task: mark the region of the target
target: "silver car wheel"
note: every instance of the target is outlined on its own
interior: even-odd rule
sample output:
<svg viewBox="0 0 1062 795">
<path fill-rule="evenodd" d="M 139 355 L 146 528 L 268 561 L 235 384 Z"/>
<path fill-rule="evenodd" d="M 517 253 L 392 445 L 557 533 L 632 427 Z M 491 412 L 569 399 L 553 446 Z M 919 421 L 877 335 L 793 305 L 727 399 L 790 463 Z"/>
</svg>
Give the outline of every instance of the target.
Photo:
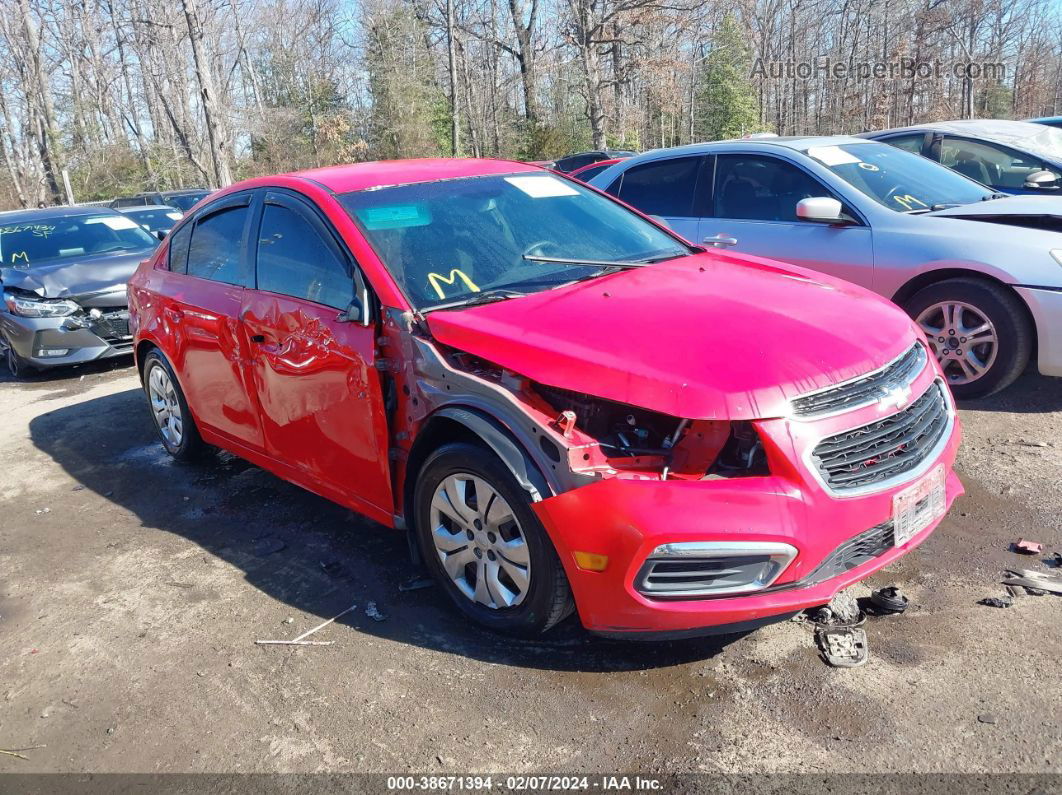
<svg viewBox="0 0 1062 795">
<path fill-rule="evenodd" d="M 530 558 L 527 542 L 519 523 L 507 501 L 484 479 L 470 474 L 458 473 L 447 477 L 438 485 L 432 499 L 430 513 L 431 537 L 444 570 L 454 584 L 468 599 L 492 609 L 518 606 L 527 595 L 530 584 Z"/>
<path fill-rule="evenodd" d="M 173 448 L 179 447 L 183 438 L 183 415 L 173 382 L 164 367 L 157 365 L 149 373 L 148 386 L 149 399 L 157 427 L 167 444 Z"/>
<path fill-rule="evenodd" d="M 944 301 L 929 306 L 918 315 L 916 321 L 925 333 L 947 379 L 953 385 L 969 384 L 982 377 L 993 367 L 999 348 L 996 328 L 989 318 L 980 310 L 969 304 L 958 301 Z"/>
</svg>

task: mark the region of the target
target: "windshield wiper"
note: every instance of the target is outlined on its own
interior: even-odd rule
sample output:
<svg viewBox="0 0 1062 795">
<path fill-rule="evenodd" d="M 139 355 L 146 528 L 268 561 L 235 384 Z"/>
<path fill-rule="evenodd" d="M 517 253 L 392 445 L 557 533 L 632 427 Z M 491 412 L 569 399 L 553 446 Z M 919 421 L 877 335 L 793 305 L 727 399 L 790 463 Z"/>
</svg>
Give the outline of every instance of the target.
<svg viewBox="0 0 1062 795">
<path fill-rule="evenodd" d="M 609 260 L 566 258 L 561 258 L 524 254 L 523 259 L 529 261 L 551 263 L 576 266 L 590 266 L 624 268 L 632 268 L 643 267 L 652 263 L 652 261 Z"/>
<path fill-rule="evenodd" d="M 451 308 L 472 306 L 525 296 L 526 293 L 506 288 L 493 288 L 474 293 L 466 298 L 445 303 L 426 308 L 425 312 Z"/>
</svg>

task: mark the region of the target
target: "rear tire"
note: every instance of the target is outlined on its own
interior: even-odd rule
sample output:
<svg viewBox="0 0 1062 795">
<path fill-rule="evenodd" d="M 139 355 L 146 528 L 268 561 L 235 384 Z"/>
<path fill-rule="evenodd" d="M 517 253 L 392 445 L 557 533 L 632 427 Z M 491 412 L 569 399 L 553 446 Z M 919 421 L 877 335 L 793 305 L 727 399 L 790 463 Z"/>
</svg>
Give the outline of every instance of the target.
<svg viewBox="0 0 1062 795">
<path fill-rule="evenodd" d="M 208 446 L 203 442 L 180 386 L 170 364 L 158 349 L 153 349 L 147 355 L 144 361 L 143 382 L 156 431 L 166 450 L 175 460 L 187 462 L 200 460 L 209 450 Z"/>
<path fill-rule="evenodd" d="M 1032 326 L 1026 308 L 1019 297 L 1005 286 L 983 279 L 961 277 L 938 282 L 919 290 L 904 306 L 925 333 L 956 399 L 968 399 L 988 396 L 1009 386 L 1024 370 L 1028 364 L 1033 346 Z"/>
<path fill-rule="evenodd" d="M 571 592 L 561 563 L 547 533 L 531 507 L 531 498 L 492 451 L 477 444 L 452 443 L 435 450 L 426 460 L 418 473 L 414 493 L 414 529 L 425 565 L 460 611 L 477 623 L 496 632 L 527 637 L 538 636 L 568 616 L 574 608 Z"/>
</svg>

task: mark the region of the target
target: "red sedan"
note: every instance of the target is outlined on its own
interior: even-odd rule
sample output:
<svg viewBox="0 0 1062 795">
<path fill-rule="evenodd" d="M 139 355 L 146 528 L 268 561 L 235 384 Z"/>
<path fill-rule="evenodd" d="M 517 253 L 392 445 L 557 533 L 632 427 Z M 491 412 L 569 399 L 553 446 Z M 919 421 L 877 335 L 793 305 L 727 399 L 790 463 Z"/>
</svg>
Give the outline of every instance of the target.
<svg viewBox="0 0 1062 795">
<path fill-rule="evenodd" d="M 187 215 L 129 283 L 130 307 L 138 367 L 163 445 L 180 460 L 219 446 L 387 526 L 415 534 L 420 559 L 459 609 L 486 627 L 519 634 L 539 634 L 575 610 L 590 631 L 626 636 L 677 636 L 757 626 L 818 604 L 923 542 L 962 489 L 952 470 L 960 433 L 952 398 L 919 330 L 900 309 L 859 287 L 780 262 L 695 247 L 594 189 L 530 165 L 490 160 L 417 160 L 343 166 L 242 182 L 215 194 Z"/>
</svg>

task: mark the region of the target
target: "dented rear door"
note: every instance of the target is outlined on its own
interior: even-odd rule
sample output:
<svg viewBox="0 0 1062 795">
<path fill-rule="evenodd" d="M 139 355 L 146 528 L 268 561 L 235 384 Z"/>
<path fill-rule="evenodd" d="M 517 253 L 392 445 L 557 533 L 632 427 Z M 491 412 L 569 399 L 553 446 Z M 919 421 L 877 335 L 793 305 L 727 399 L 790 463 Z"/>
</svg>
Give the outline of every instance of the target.
<svg viewBox="0 0 1062 795">
<path fill-rule="evenodd" d="M 245 292 L 241 317 L 252 354 L 248 364 L 260 409 L 267 454 L 302 473 L 303 484 L 323 486 L 322 493 L 337 491 L 351 503 L 373 516 L 392 515 L 383 400 L 374 360 L 375 326 L 345 320 L 345 310 L 355 295 L 355 263 L 339 237 L 310 202 L 283 191 L 271 191 L 265 194 L 256 235 L 256 288 Z"/>
</svg>

